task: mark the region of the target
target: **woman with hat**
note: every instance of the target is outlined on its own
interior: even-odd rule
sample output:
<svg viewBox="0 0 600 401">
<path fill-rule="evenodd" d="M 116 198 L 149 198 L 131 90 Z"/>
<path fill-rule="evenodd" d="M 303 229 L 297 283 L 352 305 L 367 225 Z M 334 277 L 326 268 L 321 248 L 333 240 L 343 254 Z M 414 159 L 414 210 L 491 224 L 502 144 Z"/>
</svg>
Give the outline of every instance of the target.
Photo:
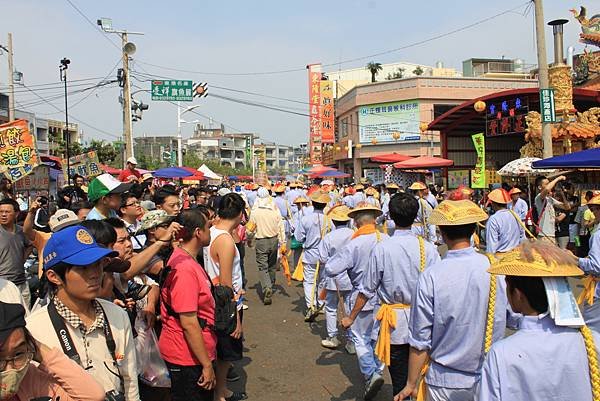
<svg viewBox="0 0 600 401">
<path fill-rule="evenodd" d="M 510 201 L 508 193 L 503 189 L 498 188 L 491 191 L 488 197 L 488 201 L 491 205 L 494 214 L 489 218 L 486 224 L 486 251 L 490 254 L 505 253 L 517 247 L 525 238 L 525 234 L 524 229 L 519 217 L 514 211 L 507 209 L 507 205 Z"/>
<path fill-rule="evenodd" d="M 584 289 L 578 298 L 578 302 L 582 307 L 583 316 L 587 325 L 600 333 L 600 303 L 598 300 L 600 297 L 600 288 L 597 284 L 600 279 L 600 230 L 596 230 L 590 238 L 589 243 L 590 249 L 587 257 L 578 259 L 578 266 L 586 275 L 584 282 Z M 587 206 L 594 216 L 596 220 L 600 220 L 600 195 L 596 195 L 587 202 Z"/>
<path fill-rule="evenodd" d="M 101 401 L 105 399 L 105 394 L 102 388 L 91 375 L 57 348 L 50 348 L 36 341 L 26 329 L 25 310 L 21 304 L 16 304 L 0 302 L 0 400 L 21 401 L 36 399 Z M 34 365 L 32 361 L 36 362 L 40 365 Z"/>
<path fill-rule="evenodd" d="M 566 278 L 583 275 L 572 255 L 547 241 L 541 240 L 534 242 L 526 242 L 493 264 L 488 271 L 495 275 L 505 275 L 507 296 L 513 311 L 523 314 L 518 330 L 515 334 L 493 344 L 487 356 L 483 367 L 477 401 L 525 400 L 530 401 L 563 400 L 591 401 L 600 399 L 600 377 L 598 373 L 598 353 L 599 335 L 585 326 L 576 307 L 572 309 L 574 299 Z M 557 298 L 548 296 L 548 287 L 565 289 Z M 572 311 L 568 317 L 553 311 L 558 309 Z M 566 308 L 560 306 L 562 302 L 566 302 Z M 564 321 L 565 317 L 569 318 L 569 322 Z"/>
<path fill-rule="evenodd" d="M 366 196 L 364 192 L 364 185 L 359 183 L 360 184 L 355 185 L 354 188 L 355 194 L 354 192 L 353 198 L 355 207 L 359 204 L 366 201 Z"/>
<path fill-rule="evenodd" d="M 382 213 L 379 208 L 363 203 L 348 213 L 349 217 L 354 220 L 357 230 L 352 236 L 350 242 L 330 259 L 325 267 L 326 277 L 335 277 L 347 271 L 353 288 L 346 304 L 348 312 L 354 308 L 368 265 L 370 255 L 372 250 L 378 242 L 387 238 L 387 234 L 381 234 L 376 228 L 375 221 Z M 371 337 L 374 323 L 373 311 L 378 301 L 377 297 L 372 297 L 365 305 L 355 318 L 350 328 L 355 347 L 360 369 L 365 379 L 365 386 L 364 399 L 371 399 L 377 394 L 384 382 L 382 374 L 384 366 L 375 356 Z"/>
<path fill-rule="evenodd" d="M 526 218 L 528 210 L 528 206 L 526 201 L 521 198 L 522 191 L 518 187 L 514 186 L 509 192 L 511 199 L 511 203 L 509 203 L 508 208 L 516 213 L 519 218 L 524 222 Z"/>
<path fill-rule="evenodd" d="M 379 202 L 376 198 L 376 197 L 378 193 L 377 191 L 374 187 L 370 187 L 365 190 L 366 199 L 365 202 L 371 205 L 376 207 L 380 207 Z"/>
<path fill-rule="evenodd" d="M 434 225 L 429 223 L 429 217 L 433 210 L 433 205 L 429 204 L 427 200 L 424 198 L 427 187 L 424 183 L 416 181 L 408 189 L 412 190 L 419 203 L 419 210 L 412 229 L 415 234 L 421 236 L 427 240 L 434 243 L 436 242 L 436 230 Z"/>
<path fill-rule="evenodd" d="M 399 188 L 398 184 L 392 183 L 388 183 L 386 186 L 386 194 L 382 198 L 382 213 L 383 213 L 382 217 L 385 222 L 385 227 L 386 225 L 388 235 L 392 236 L 395 228 L 395 224 L 389 213 L 389 205 L 391 198 L 398 192 Z"/>
<path fill-rule="evenodd" d="M 298 242 L 303 244 L 302 264 L 303 266 L 303 282 L 305 301 L 307 310 L 305 320 L 308 320 L 315 310 L 320 308 L 320 302 L 315 298 L 316 288 L 316 279 L 318 275 L 317 269 L 319 264 L 319 253 L 318 248 L 321 241 L 326 234 L 333 229 L 331 221 L 325 216 L 324 211 L 325 207 L 331 200 L 329 195 L 319 190 L 311 194 L 310 198 L 312 202 L 314 210 L 311 214 L 305 215 L 299 221 L 293 236 Z"/>
<path fill-rule="evenodd" d="M 486 272 L 490 265 L 488 257 L 477 252 L 471 245 L 471 238 L 477 223 L 487 220 L 487 214 L 470 200 L 444 201 L 431 213 L 430 222 L 438 226 L 448 250 L 446 257 L 420 274 L 412 299 L 408 340 L 410 347 L 408 380 L 405 388 L 395 397 L 396 401 L 402 400 L 417 393 L 417 381 L 421 379 L 420 395 L 429 400 L 471 401 L 474 397 L 484 358 L 482 350 L 487 351 L 492 342 L 503 338 L 506 326 L 507 302 L 503 281 Z"/>
<path fill-rule="evenodd" d="M 337 322 L 337 309 L 339 302 L 338 296 L 342 296 L 344 303 L 348 293 L 352 289 L 352 285 L 348 276 L 347 272 L 344 272 L 336 277 L 324 279 L 325 302 L 324 307 L 326 322 L 327 338 L 321 341 L 321 345 L 326 348 L 334 349 L 341 345 L 337 337 L 338 333 Z M 329 210 L 328 215 L 336 229 L 325 235 L 319 246 L 319 256 L 321 265 L 324 270 L 327 261 L 343 248 L 350 240 L 353 234 L 353 230 L 348 225 L 350 218 L 347 214 L 351 211 L 346 205 L 338 205 Z M 346 343 L 346 348 L 350 354 L 355 353 L 354 346 L 349 335 L 348 335 Z"/>
</svg>

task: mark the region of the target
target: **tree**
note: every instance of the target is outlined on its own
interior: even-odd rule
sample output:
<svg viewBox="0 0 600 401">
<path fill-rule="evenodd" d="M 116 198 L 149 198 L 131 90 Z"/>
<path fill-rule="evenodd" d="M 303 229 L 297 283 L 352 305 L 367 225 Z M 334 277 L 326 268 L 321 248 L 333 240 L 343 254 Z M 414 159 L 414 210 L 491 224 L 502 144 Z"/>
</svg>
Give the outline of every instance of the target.
<svg viewBox="0 0 600 401">
<path fill-rule="evenodd" d="M 386 80 L 392 80 L 404 78 L 403 77 L 405 69 L 400 67 L 398 67 L 396 71 L 393 74 L 389 73 L 388 74 L 386 78 Z"/>
<path fill-rule="evenodd" d="M 379 72 L 383 70 L 381 63 L 371 62 L 370 62 L 366 65 L 366 69 L 371 73 L 372 78 L 371 82 L 376 82 L 376 77 L 379 73 Z"/>
<path fill-rule="evenodd" d="M 95 151 L 101 164 L 110 164 L 114 162 L 117 158 L 118 154 L 112 143 L 107 143 L 103 140 L 92 139 L 88 146 L 84 150 L 84 152 Z"/>
<path fill-rule="evenodd" d="M 421 67 L 422 66 L 418 66 L 413 70 L 413 74 L 417 76 L 423 75 L 424 71 Z"/>
</svg>

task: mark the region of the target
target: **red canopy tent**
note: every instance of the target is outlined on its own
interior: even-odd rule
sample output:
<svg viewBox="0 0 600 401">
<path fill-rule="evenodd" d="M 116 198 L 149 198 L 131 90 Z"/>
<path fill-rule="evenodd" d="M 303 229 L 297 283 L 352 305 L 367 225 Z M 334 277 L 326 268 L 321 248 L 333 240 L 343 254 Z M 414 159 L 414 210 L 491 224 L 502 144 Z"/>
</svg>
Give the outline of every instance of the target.
<svg viewBox="0 0 600 401">
<path fill-rule="evenodd" d="M 201 171 L 199 171 L 193 168 L 183 166 L 179 168 L 186 170 L 187 171 L 188 171 L 194 175 L 187 177 L 183 177 L 184 182 L 185 181 L 201 181 L 206 179 Z"/>
<path fill-rule="evenodd" d="M 419 169 L 430 168 L 447 167 L 451 166 L 455 163 L 451 160 L 438 157 L 424 156 L 413 158 L 400 162 L 394 163 L 394 167 L 400 169 Z"/>
<path fill-rule="evenodd" d="M 404 162 L 402 161 L 413 159 L 413 157 L 396 153 L 394 152 L 395 153 L 381 154 L 376 156 L 370 157 L 371 161 L 379 163 L 385 163 L 392 164 L 390 163 Z"/>
</svg>

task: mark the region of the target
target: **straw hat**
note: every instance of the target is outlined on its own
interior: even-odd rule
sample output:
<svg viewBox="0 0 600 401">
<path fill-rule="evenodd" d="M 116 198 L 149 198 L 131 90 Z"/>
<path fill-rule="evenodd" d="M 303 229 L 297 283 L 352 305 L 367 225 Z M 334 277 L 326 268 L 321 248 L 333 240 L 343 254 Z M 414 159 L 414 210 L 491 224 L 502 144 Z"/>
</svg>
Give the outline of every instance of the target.
<svg viewBox="0 0 600 401">
<path fill-rule="evenodd" d="M 588 203 L 587 201 L 587 205 L 600 205 L 600 195 L 595 195 Z"/>
<path fill-rule="evenodd" d="M 331 208 L 327 214 L 327 216 L 331 218 L 332 220 L 340 222 L 346 222 L 350 220 L 350 218 L 347 214 L 351 211 L 350 210 L 347 206 L 343 205 L 339 205 L 332 208 Z"/>
<path fill-rule="evenodd" d="M 570 263 L 564 255 L 560 258 L 561 262 L 556 261 L 552 254 L 556 252 L 565 253 L 565 251 L 548 242 L 547 244 L 542 244 L 537 250 L 535 244 L 531 245 L 522 245 L 507 253 L 498 261 L 491 266 L 488 272 L 492 274 L 515 276 L 540 277 L 560 277 L 581 276 L 585 273 L 577 267 L 575 257 Z M 530 248 L 527 253 L 528 255 L 523 251 L 525 247 Z M 546 257 L 541 256 L 543 252 Z"/>
<path fill-rule="evenodd" d="M 375 188 L 371 187 L 370 187 L 366 189 L 365 192 L 366 195 L 375 196 L 378 192 Z"/>
<path fill-rule="evenodd" d="M 356 184 L 358 185 L 355 185 L 354 189 L 358 191 L 359 190 L 364 190 L 364 185 L 360 184 Z"/>
<path fill-rule="evenodd" d="M 358 213 L 367 211 L 374 212 L 375 215 L 376 213 L 376 217 L 378 217 L 382 215 L 382 213 L 381 209 L 365 202 L 362 202 L 349 212 L 348 215 L 350 218 L 354 218 L 354 216 Z"/>
<path fill-rule="evenodd" d="M 408 189 L 415 191 L 420 190 L 426 190 L 427 188 L 427 187 L 424 183 L 417 181 L 413 183 Z"/>
<path fill-rule="evenodd" d="M 519 194 L 523 192 L 517 187 L 513 187 L 509 192 L 509 195 Z"/>
<path fill-rule="evenodd" d="M 280 184 L 276 185 L 272 188 L 273 192 L 277 193 L 281 193 L 285 192 L 286 187 L 284 185 Z"/>
<path fill-rule="evenodd" d="M 311 203 L 304 197 L 301 196 L 297 198 L 292 202 L 295 204 L 307 204 Z"/>
<path fill-rule="evenodd" d="M 487 220 L 488 216 L 484 211 L 471 201 L 467 200 L 461 200 L 455 201 L 447 200 L 440 203 L 432 212 L 428 220 L 429 223 L 440 226 L 449 226 L 471 224 Z"/>
<path fill-rule="evenodd" d="M 386 183 L 386 188 L 389 189 L 399 189 L 399 186 L 397 184 L 393 183 L 388 183 L 387 185 Z"/>
<path fill-rule="evenodd" d="M 250 189 L 249 187 L 249 189 L 254 190 L 258 190 L 259 186 L 257 183 L 253 183 L 249 184 Z"/>
<path fill-rule="evenodd" d="M 511 200 L 509 194 L 503 189 L 498 188 L 491 191 L 488 196 L 488 200 L 499 204 L 506 204 L 510 202 L 511 202 Z"/>
<path fill-rule="evenodd" d="M 314 191 L 310 196 L 310 198 L 313 203 L 328 204 L 331 200 L 330 196 L 326 193 L 322 191 L 318 190 L 319 191 Z"/>
</svg>

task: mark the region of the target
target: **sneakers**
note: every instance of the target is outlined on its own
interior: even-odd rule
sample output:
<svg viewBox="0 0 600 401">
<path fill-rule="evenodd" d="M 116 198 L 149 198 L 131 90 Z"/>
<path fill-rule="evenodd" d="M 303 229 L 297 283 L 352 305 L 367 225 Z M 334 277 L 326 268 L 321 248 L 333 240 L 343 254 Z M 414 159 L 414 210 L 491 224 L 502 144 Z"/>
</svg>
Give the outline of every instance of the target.
<svg viewBox="0 0 600 401">
<path fill-rule="evenodd" d="M 268 288 L 264 290 L 263 299 L 263 304 L 266 305 L 271 305 L 272 303 L 272 289 L 270 288 Z"/>
<path fill-rule="evenodd" d="M 375 372 L 367 382 L 364 395 L 364 400 L 370 400 L 375 397 L 381 388 L 384 383 L 384 380 L 380 373 Z"/>
<path fill-rule="evenodd" d="M 331 349 L 336 349 L 340 344 L 339 339 L 338 341 L 337 337 L 329 337 L 321 341 L 321 345 L 326 348 Z"/>
<path fill-rule="evenodd" d="M 356 353 L 356 351 L 354 343 L 350 341 L 347 341 L 345 345 L 345 349 L 347 353 L 351 355 L 355 355 Z"/>
</svg>

